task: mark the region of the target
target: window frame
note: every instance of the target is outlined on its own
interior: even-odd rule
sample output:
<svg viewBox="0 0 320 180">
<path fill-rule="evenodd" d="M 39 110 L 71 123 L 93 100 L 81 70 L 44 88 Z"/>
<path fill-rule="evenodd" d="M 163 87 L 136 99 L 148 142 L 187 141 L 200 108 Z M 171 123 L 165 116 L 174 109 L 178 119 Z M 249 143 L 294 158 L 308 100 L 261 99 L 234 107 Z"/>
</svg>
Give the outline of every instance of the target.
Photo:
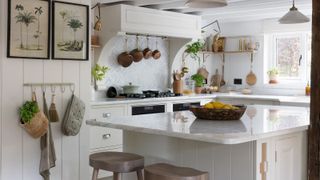
<svg viewBox="0 0 320 180">
<path fill-rule="evenodd" d="M 268 63 L 268 69 L 269 69 L 273 67 L 277 67 L 277 39 L 284 38 L 297 37 L 300 39 L 301 43 L 301 50 L 300 54 L 302 55 L 301 65 L 299 67 L 299 76 L 297 77 L 280 77 L 279 75 L 279 83 L 282 84 L 289 84 L 304 83 L 308 81 L 307 71 L 308 71 L 307 65 L 308 51 L 308 38 L 308 34 L 310 34 L 311 33 L 306 31 L 304 32 L 295 32 L 277 33 L 271 34 L 270 46 L 271 52 L 271 62 Z"/>
</svg>

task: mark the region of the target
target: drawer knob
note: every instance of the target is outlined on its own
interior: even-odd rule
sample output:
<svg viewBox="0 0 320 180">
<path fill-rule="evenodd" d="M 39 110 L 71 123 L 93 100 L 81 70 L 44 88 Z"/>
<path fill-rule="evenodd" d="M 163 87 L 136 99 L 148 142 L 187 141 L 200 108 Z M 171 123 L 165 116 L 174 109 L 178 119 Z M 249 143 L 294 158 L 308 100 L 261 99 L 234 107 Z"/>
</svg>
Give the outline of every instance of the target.
<svg viewBox="0 0 320 180">
<path fill-rule="evenodd" d="M 111 117 L 111 113 L 104 113 L 102 114 L 103 118 L 107 118 Z"/>
<path fill-rule="evenodd" d="M 101 136 L 103 137 L 102 138 L 105 140 L 109 139 L 111 136 L 111 134 L 105 134 Z"/>
</svg>

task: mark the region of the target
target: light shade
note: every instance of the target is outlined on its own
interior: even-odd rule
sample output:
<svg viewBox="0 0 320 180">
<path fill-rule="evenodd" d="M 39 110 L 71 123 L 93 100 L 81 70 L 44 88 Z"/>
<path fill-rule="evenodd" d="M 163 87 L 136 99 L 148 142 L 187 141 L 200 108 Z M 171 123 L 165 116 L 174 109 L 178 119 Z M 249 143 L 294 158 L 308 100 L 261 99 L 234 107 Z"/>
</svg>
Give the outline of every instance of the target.
<svg viewBox="0 0 320 180">
<path fill-rule="evenodd" d="M 293 6 L 288 13 L 284 15 L 281 19 L 279 19 L 280 24 L 290 24 L 305 23 L 310 21 L 310 19 L 306 16 L 300 12 L 298 10 L 295 6 L 293 0 Z"/>
<path fill-rule="evenodd" d="M 191 8 L 213 8 L 227 6 L 228 4 L 226 0 L 188 0 L 185 5 Z"/>
</svg>

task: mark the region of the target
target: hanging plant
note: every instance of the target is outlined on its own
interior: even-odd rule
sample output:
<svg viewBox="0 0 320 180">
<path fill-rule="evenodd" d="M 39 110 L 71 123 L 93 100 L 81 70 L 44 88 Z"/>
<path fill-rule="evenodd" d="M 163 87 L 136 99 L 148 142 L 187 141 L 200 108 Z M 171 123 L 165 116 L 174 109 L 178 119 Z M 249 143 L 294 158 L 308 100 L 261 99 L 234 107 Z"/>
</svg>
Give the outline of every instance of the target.
<svg viewBox="0 0 320 180">
<path fill-rule="evenodd" d="M 188 48 L 184 51 L 190 55 L 190 57 L 197 61 L 198 61 L 199 65 L 199 69 L 201 65 L 200 64 L 201 60 L 200 62 L 200 58 L 198 54 L 203 48 L 204 47 L 204 43 L 199 40 L 191 44 L 188 44 L 186 47 Z"/>
<path fill-rule="evenodd" d="M 93 67 L 92 71 L 92 75 L 94 79 L 94 80 L 98 81 L 102 81 L 104 78 L 106 74 L 109 69 L 109 67 L 105 66 L 101 66 L 98 64 L 97 64 Z"/>
</svg>

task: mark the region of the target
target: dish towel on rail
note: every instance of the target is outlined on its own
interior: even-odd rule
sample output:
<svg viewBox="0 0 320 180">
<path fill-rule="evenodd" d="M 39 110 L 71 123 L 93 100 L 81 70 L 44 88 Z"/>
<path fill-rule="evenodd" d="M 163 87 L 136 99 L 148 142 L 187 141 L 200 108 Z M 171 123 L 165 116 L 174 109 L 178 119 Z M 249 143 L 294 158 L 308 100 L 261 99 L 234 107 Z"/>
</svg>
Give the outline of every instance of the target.
<svg viewBox="0 0 320 180">
<path fill-rule="evenodd" d="M 39 171 L 44 180 L 50 180 L 50 169 L 53 167 L 55 167 L 56 157 L 54 145 L 54 142 L 52 137 L 52 133 L 50 121 L 49 119 L 49 127 L 47 132 L 45 135 L 41 137 L 40 141 L 41 155 Z M 45 96 L 45 92 L 43 92 L 43 110 L 45 115 L 49 118 L 49 115 L 48 108 Z"/>
</svg>

